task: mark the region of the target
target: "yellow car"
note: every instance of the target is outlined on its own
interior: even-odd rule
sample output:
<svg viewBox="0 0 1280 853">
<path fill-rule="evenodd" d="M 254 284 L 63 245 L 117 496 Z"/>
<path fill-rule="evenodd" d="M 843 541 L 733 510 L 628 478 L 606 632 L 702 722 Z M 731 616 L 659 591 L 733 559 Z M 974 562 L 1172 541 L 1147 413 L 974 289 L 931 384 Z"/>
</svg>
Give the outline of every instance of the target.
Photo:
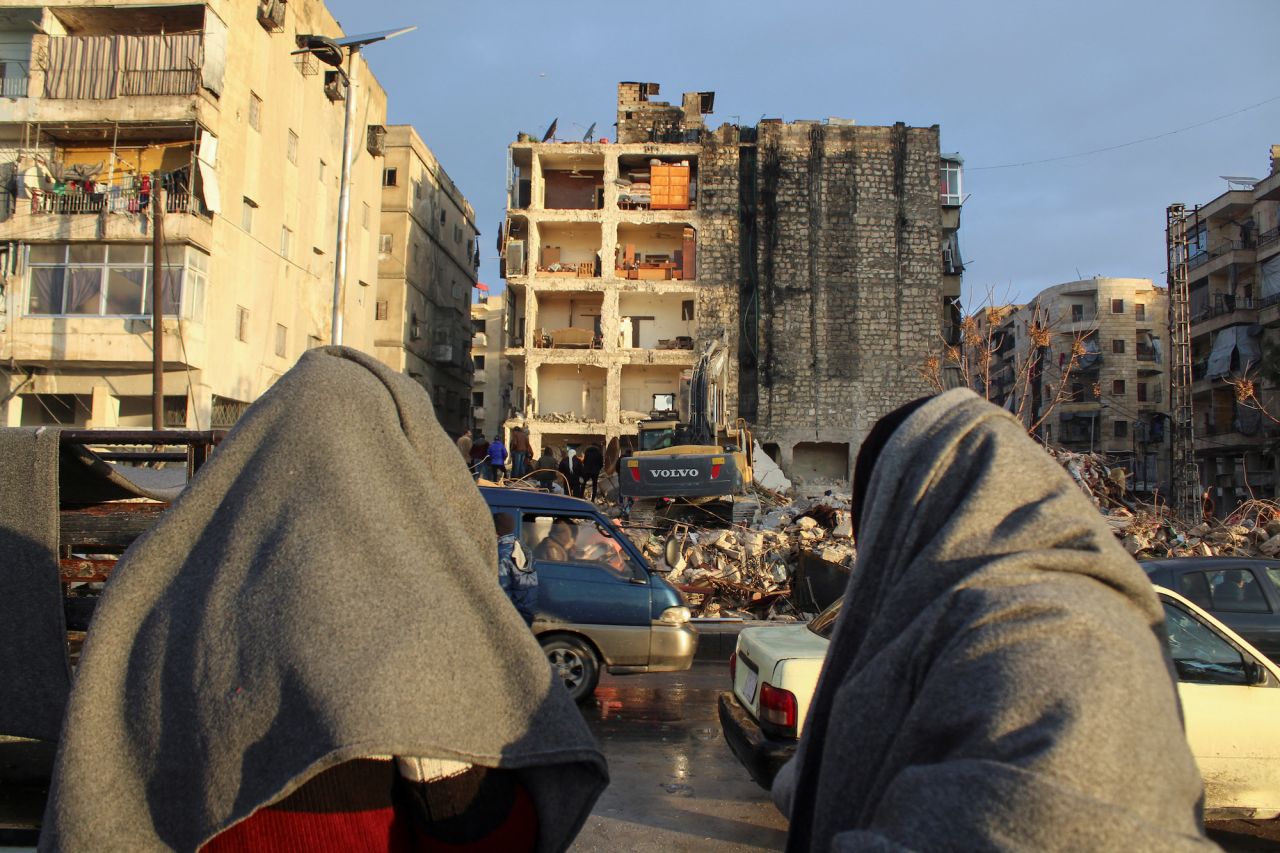
<svg viewBox="0 0 1280 853">
<path fill-rule="evenodd" d="M 1204 779 L 1206 819 L 1268 819 L 1280 817 L 1280 667 L 1204 610 L 1170 589 L 1155 587 L 1165 611 L 1169 647 L 1176 669 L 1187 738 Z M 842 602 L 837 601 L 806 625 L 743 629 L 730 665 L 733 690 L 720 695 L 719 714 L 726 741 L 756 781 L 767 789 L 780 766 L 794 753 Z"/>
</svg>

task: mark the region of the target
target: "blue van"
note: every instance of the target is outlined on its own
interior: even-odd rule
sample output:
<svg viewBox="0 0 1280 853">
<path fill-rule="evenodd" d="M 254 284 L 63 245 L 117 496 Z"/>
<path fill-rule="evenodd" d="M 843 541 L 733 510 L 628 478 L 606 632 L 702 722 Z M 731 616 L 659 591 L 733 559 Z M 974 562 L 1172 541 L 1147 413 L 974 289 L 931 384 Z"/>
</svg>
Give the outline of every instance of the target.
<svg viewBox="0 0 1280 853">
<path fill-rule="evenodd" d="M 690 623 L 690 613 L 682 593 L 651 568 L 640 550 L 592 504 L 584 500 L 524 489 L 481 486 L 480 490 L 492 512 L 512 514 L 525 552 L 534 562 L 539 581 L 538 612 L 532 628 L 554 668 L 559 672 L 576 701 L 592 695 L 603 667 L 613 674 L 678 671 L 689 669 L 697 647 L 697 633 Z"/>
</svg>

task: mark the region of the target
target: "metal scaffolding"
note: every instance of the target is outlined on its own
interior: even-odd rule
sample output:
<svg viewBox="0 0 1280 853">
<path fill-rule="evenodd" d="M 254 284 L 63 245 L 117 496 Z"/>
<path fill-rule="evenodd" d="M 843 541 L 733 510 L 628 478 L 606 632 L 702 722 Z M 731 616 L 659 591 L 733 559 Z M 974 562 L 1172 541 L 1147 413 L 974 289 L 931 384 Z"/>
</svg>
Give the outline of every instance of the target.
<svg viewBox="0 0 1280 853">
<path fill-rule="evenodd" d="M 1191 357 L 1190 307 L 1188 275 L 1188 252 L 1185 205 L 1173 204 L 1167 208 L 1166 242 L 1167 246 L 1171 352 L 1170 397 L 1172 415 L 1171 432 L 1171 471 L 1175 511 L 1185 519 L 1198 521 L 1201 514 L 1201 492 L 1199 471 L 1195 460 Z"/>
</svg>

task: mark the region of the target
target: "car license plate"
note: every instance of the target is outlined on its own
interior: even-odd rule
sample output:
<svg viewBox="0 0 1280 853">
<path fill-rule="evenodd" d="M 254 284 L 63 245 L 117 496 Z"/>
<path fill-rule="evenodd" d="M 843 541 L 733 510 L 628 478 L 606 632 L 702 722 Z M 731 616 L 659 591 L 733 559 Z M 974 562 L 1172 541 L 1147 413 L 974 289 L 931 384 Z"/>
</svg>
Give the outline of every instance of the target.
<svg viewBox="0 0 1280 853">
<path fill-rule="evenodd" d="M 746 674 L 746 680 L 743 692 L 748 704 L 754 702 L 758 679 L 758 675 L 755 671 L 748 670 Z"/>
</svg>

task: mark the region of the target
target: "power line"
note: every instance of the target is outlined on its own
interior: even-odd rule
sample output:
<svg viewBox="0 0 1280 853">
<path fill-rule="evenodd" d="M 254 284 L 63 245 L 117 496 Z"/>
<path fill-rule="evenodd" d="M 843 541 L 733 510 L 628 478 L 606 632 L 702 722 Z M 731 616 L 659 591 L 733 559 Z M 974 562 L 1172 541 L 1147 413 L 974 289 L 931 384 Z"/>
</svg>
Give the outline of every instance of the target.
<svg viewBox="0 0 1280 853">
<path fill-rule="evenodd" d="M 974 171 L 1006 169 L 1045 164 L 1112 151 L 1163 138 L 1220 121 L 1261 107 L 1280 100 L 1280 96 L 1276 96 L 1242 108 L 1176 129 L 1118 144 L 1049 158 L 989 166 L 966 167 L 966 171 Z"/>
</svg>

